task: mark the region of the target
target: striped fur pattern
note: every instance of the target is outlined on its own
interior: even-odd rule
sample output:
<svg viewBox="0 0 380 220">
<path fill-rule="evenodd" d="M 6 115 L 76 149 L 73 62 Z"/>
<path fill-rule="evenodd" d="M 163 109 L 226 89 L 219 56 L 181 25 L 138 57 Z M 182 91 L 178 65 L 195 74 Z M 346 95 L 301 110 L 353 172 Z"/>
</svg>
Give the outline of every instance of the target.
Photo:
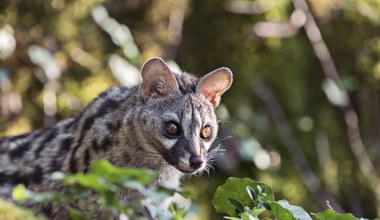
<svg viewBox="0 0 380 220">
<path fill-rule="evenodd" d="M 220 68 L 200 79 L 186 73 L 180 74 L 175 74 L 170 71 L 165 62 L 158 58 L 152 58 L 144 64 L 141 72 L 143 80 L 142 84 L 131 88 L 121 87 L 114 87 L 102 93 L 77 116 L 63 120 L 51 127 L 35 131 L 31 133 L 13 137 L 0 138 L 0 197 L 11 199 L 11 189 L 18 184 L 22 183 L 27 187 L 33 190 L 59 190 L 57 183 L 49 180 L 49 176 L 56 171 L 67 173 L 85 172 L 91 167 L 91 162 L 97 159 L 106 159 L 115 165 L 122 167 L 150 168 L 159 172 L 158 183 L 170 187 L 177 187 L 182 176 L 186 174 L 193 174 L 205 170 L 208 158 L 207 153 L 217 133 L 217 121 L 213 110 L 219 103 L 220 97 L 230 86 L 232 82 L 232 74 L 228 68 Z M 52 216 L 59 216 L 53 213 L 47 213 Z"/>
</svg>

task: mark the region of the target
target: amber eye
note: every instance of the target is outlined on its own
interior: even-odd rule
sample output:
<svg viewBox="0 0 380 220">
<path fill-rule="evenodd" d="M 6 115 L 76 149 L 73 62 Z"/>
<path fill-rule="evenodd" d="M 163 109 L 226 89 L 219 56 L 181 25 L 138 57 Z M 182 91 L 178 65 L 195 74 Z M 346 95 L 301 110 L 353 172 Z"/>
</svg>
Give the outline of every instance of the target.
<svg viewBox="0 0 380 220">
<path fill-rule="evenodd" d="M 175 122 L 170 121 L 172 122 L 167 122 L 165 125 L 165 131 L 167 135 L 172 136 L 176 136 L 180 135 L 180 126 Z"/>
<path fill-rule="evenodd" d="M 208 127 L 205 127 L 202 129 L 200 134 L 201 138 L 206 140 L 210 138 L 212 134 L 211 128 L 207 126 Z"/>
</svg>

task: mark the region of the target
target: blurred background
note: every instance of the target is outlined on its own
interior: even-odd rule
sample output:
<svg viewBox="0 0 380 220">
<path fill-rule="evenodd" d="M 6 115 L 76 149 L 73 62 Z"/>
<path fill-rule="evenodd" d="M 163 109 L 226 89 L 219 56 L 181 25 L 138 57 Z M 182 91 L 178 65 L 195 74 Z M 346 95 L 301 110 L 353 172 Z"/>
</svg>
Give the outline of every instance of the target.
<svg viewBox="0 0 380 220">
<path fill-rule="evenodd" d="M 189 217 L 201 219 L 222 219 L 213 211 L 211 200 L 217 186 L 222 185 L 229 176 L 246 177 L 271 185 L 277 199 L 283 198 L 314 213 L 331 207 L 340 212 L 350 212 L 359 217 L 376 218 L 380 215 L 380 0 L 370 0 L 163 0 L 159 1 L 147 0 L 1 0 L 0 5 L 0 135 L 15 135 L 53 124 L 64 117 L 77 114 L 98 94 L 113 85 L 134 86 L 139 80 L 139 70 L 143 62 L 153 56 L 163 57 L 176 70 L 187 71 L 201 76 L 221 66 L 229 67 L 234 72 L 234 85 L 223 97 L 222 104 L 217 110 L 221 128 L 215 147 L 222 146 L 210 175 L 186 179 L 185 186 L 194 192 L 196 205 L 191 208 Z"/>
</svg>

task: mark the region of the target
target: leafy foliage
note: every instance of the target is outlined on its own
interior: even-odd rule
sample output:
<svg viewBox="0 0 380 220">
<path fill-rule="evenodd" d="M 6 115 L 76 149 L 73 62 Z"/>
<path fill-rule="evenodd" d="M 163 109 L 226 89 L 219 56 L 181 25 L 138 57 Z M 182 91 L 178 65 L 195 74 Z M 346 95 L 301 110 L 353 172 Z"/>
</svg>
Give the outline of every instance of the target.
<svg viewBox="0 0 380 220">
<path fill-rule="evenodd" d="M 177 192 L 185 196 L 189 195 L 189 192 L 170 189 L 165 188 L 161 186 L 157 187 L 152 187 L 148 186 L 157 178 L 157 173 L 146 169 L 132 169 L 115 167 L 105 160 L 98 160 L 93 163 L 93 165 L 87 173 L 70 174 L 66 176 L 62 173 L 54 173 L 52 178 L 57 181 L 62 181 L 64 188 L 63 193 L 53 192 L 31 192 L 22 185 L 17 186 L 13 192 L 14 199 L 20 202 L 28 202 L 33 204 L 52 203 L 68 208 L 70 217 L 77 220 L 89 218 L 88 213 L 102 213 L 103 218 L 107 218 L 115 217 L 122 213 L 130 217 L 141 217 L 145 206 L 149 210 L 150 214 L 153 218 L 166 219 L 178 219 L 184 216 L 185 210 L 176 208 L 175 205 L 171 205 L 169 210 L 159 208 L 161 203 L 170 196 Z M 124 190 L 128 190 L 128 193 L 136 195 L 136 199 L 127 203 L 123 202 L 118 196 Z M 85 211 L 74 208 L 74 203 L 76 207 L 82 207 Z"/>
<path fill-rule="evenodd" d="M 141 214 L 144 207 L 148 210 L 150 217 L 157 219 L 167 219 L 176 220 L 183 219 L 186 213 L 186 209 L 182 208 L 177 208 L 173 203 L 166 209 L 162 209 L 159 204 L 170 196 L 177 192 L 188 198 L 191 193 L 185 191 L 168 189 L 161 187 L 147 187 L 156 177 L 156 173 L 150 170 L 142 169 L 136 169 L 120 168 L 113 166 L 105 160 L 97 160 L 87 174 L 79 173 L 66 176 L 61 173 L 56 173 L 51 177 L 55 180 L 62 181 L 65 188 L 64 193 L 50 192 L 43 192 L 37 193 L 29 191 L 22 185 L 17 186 L 13 191 L 13 197 L 16 201 L 23 202 L 28 202 L 34 204 L 53 203 L 65 206 L 68 209 L 71 219 L 78 220 L 88 219 L 87 213 L 100 211 L 103 218 L 117 217 L 121 213 L 133 218 L 143 218 Z M 271 187 L 263 183 L 260 183 L 247 178 L 239 179 L 241 178 L 230 177 L 223 185 L 218 187 L 214 195 L 213 204 L 217 212 L 227 214 L 226 219 L 239 220 L 256 220 L 261 219 L 268 220 L 270 216 L 276 219 L 297 220 L 312 220 L 311 216 L 301 207 L 289 204 L 288 200 L 280 200 L 276 201 Z M 331 209 L 322 212 L 311 214 L 318 220 L 358 220 L 351 214 L 340 214 Z M 121 202 L 118 196 L 121 191 L 126 189 L 138 191 L 140 196 L 138 199 L 125 203 Z M 79 210 L 73 206 L 75 200 L 76 207 L 90 207 L 90 210 Z"/>
<path fill-rule="evenodd" d="M 241 179 L 230 177 L 223 186 L 218 187 L 215 194 L 213 199 L 213 203 L 217 212 L 221 212 L 229 214 L 231 216 L 238 216 L 246 212 L 256 209 L 256 213 L 249 213 L 257 215 L 264 211 L 267 206 L 266 202 L 274 200 L 272 190 L 264 184 L 256 182 L 247 178 Z"/>
<path fill-rule="evenodd" d="M 328 209 L 320 213 L 315 213 L 312 215 L 316 216 L 317 219 L 322 220 L 357 220 L 357 218 L 353 216 L 353 215 L 349 213 L 345 214 L 340 214 L 331 209 Z M 361 219 L 363 219 L 362 217 Z"/>
<path fill-rule="evenodd" d="M 3 220 L 45 220 L 47 219 L 42 216 L 37 216 L 33 214 L 30 210 L 26 210 L 18 207 L 8 202 L 4 201 L 0 199 L 0 219 Z"/>
<path fill-rule="evenodd" d="M 224 185 L 218 187 L 213 198 L 213 203 L 217 212 L 229 214 L 224 218 L 237 220 L 240 219 L 244 220 L 267 219 L 269 215 L 276 219 L 283 220 L 281 219 L 292 220 L 312 220 L 311 216 L 301 207 L 289 204 L 288 200 L 281 200 L 275 201 L 272 190 L 268 185 L 251 180 L 246 178 L 242 179 L 230 177 Z M 330 208 L 320 213 L 312 214 L 317 220 L 356 220 L 358 219 L 351 214 L 340 214 Z M 259 215 L 264 217 L 259 217 Z"/>
</svg>

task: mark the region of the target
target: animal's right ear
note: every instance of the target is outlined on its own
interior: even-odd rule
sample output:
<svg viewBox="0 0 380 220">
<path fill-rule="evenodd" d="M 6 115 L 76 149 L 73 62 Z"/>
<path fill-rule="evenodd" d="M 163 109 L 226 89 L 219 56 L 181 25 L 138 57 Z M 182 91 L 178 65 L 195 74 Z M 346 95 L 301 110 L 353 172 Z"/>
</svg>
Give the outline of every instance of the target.
<svg viewBox="0 0 380 220">
<path fill-rule="evenodd" d="M 165 96 L 174 91 L 178 89 L 178 84 L 176 79 L 174 75 L 170 70 L 167 64 L 160 58 L 152 58 L 145 62 L 142 68 L 141 73 L 143 82 L 142 83 L 140 89 L 144 102 L 146 102 L 150 97 L 155 96 L 161 97 Z"/>
</svg>

